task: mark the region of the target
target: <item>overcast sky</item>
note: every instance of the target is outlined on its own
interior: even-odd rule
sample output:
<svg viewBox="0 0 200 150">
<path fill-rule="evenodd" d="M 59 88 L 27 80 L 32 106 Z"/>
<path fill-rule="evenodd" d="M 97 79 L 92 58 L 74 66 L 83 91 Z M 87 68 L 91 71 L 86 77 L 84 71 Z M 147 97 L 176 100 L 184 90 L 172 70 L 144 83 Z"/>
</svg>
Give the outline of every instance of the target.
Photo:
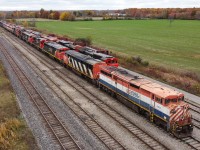
<svg viewBox="0 0 200 150">
<path fill-rule="evenodd" d="M 83 10 L 87 9 L 92 10 L 92 9 L 97 10 L 117 9 L 132 8 L 174 8 L 178 7 L 181 8 L 196 7 L 200 7 L 200 0 L 0 0 L 0 11 L 3 10 L 38 10 L 42 8 L 46 10 L 51 10 L 49 9 L 56 10 Z"/>
</svg>

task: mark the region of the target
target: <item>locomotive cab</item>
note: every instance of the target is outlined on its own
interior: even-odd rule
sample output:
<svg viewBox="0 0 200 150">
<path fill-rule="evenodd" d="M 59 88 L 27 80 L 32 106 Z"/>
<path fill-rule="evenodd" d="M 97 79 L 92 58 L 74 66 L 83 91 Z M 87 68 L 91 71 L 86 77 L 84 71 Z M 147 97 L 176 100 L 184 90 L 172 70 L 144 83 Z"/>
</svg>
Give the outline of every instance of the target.
<svg viewBox="0 0 200 150">
<path fill-rule="evenodd" d="M 70 41 L 61 40 L 57 42 L 57 43 L 69 48 L 70 50 L 74 50 L 78 52 L 79 52 L 79 49 L 83 47 L 79 45 L 74 45 L 74 43 Z"/>
<path fill-rule="evenodd" d="M 64 58 L 65 51 L 69 50 L 69 48 L 63 46 L 55 42 L 51 42 L 47 41 L 49 42 L 44 42 L 44 46 L 43 50 L 47 53 L 49 54 L 60 61 L 63 61 L 63 56 Z"/>
<path fill-rule="evenodd" d="M 169 108 L 170 112 L 170 129 L 175 136 L 180 137 L 186 136 L 191 134 L 192 130 L 193 132 L 192 116 L 189 111 L 189 106 L 188 104 L 184 102 L 184 97 L 182 93 L 181 95 L 172 97 L 169 97 L 165 99 L 165 105 Z"/>
<path fill-rule="evenodd" d="M 92 57 L 96 59 L 98 59 L 105 62 L 108 66 L 112 66 L 117 67 L 119 66 L 118 61 L 118 59 L 110 55 L 98 52 L 98 50 L 87 47 L 84 47 L 80 49 L 80 53 L 91 56 Z"/>
</svg>

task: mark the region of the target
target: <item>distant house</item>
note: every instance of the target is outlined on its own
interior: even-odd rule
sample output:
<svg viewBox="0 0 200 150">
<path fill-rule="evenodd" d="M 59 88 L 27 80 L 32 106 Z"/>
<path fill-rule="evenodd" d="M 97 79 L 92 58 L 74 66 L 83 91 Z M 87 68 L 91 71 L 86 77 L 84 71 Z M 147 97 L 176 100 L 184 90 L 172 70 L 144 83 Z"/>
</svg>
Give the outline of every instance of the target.
<svg viewBox="0 0 200 150">
<path fill-rule="evenodd" d="M 127 14 L 117 13 L 109 13 L 109 16 L 114 16 L 121 17 L 125 17 L 126 15 Z"/>
</svg>

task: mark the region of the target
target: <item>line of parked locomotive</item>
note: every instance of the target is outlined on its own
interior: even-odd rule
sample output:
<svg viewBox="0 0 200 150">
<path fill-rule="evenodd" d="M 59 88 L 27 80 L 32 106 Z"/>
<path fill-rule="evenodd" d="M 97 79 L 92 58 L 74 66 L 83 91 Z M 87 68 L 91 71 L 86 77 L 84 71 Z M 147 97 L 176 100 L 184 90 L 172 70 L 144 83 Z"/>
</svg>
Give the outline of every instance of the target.
<svg viewBox="0 0 200 150">
<path fill-rule="evenodd" d="M 187 136 L 191 134 L 193 130 L 192 117 L 189 111 L 189 105 L 184 102 L 184 95 L 181 93 L 158 84 L 143 78 L 135 75 L 124 69 L 118 68 L 118 59 L 114 57 L 109 55 L 106 51 L 102 51 L 94 49 L 89 47 L 77 45 L 72 42 L 73 41 L 60 40 L 56 37 L 48 36 L 32 30 L 28 30 L 23 27 L 1 21 L 0 25 L 7 30 L 36 48 L 40 51 L 47 53 L 50 56 L 57 60 L 66 67 L 71 69 L 98 86 L 101 89 L 105 91 L 115 97 L 123 103 L 137 112 L 141 114 L 150 119 L 150 121 L 162 126 L 166 128 L 169 132 L 173 133 L 177 137 Z"/>
</svg>

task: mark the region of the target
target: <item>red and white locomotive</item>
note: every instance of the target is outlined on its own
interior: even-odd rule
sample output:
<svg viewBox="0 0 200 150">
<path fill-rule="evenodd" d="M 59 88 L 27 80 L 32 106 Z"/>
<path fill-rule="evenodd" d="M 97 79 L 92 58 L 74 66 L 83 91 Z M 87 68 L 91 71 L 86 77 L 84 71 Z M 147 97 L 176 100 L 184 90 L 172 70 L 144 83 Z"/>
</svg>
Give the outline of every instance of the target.
<svg viewBox="0 0 200 150">
<path fill-rule="evenodd" d="M 113 95 L 118 97 L 118 99 L 139 113 L 143 114 L 148 117 L 151 121 L 163 126 L 169 131 L 177 136 L 181 136 L 182 132 L 186 135 L 185 133 L 190 134 L 193 129 L 192 119 L 191 115 L 189 111 L 189 105 L 184 102 L 184 95 L 181 93 L 145 79 L 131 74 L 125 70 L 114 67 L 108 66 L 101 67 L 98 83 L 100 87 Z"/>
</svg>

